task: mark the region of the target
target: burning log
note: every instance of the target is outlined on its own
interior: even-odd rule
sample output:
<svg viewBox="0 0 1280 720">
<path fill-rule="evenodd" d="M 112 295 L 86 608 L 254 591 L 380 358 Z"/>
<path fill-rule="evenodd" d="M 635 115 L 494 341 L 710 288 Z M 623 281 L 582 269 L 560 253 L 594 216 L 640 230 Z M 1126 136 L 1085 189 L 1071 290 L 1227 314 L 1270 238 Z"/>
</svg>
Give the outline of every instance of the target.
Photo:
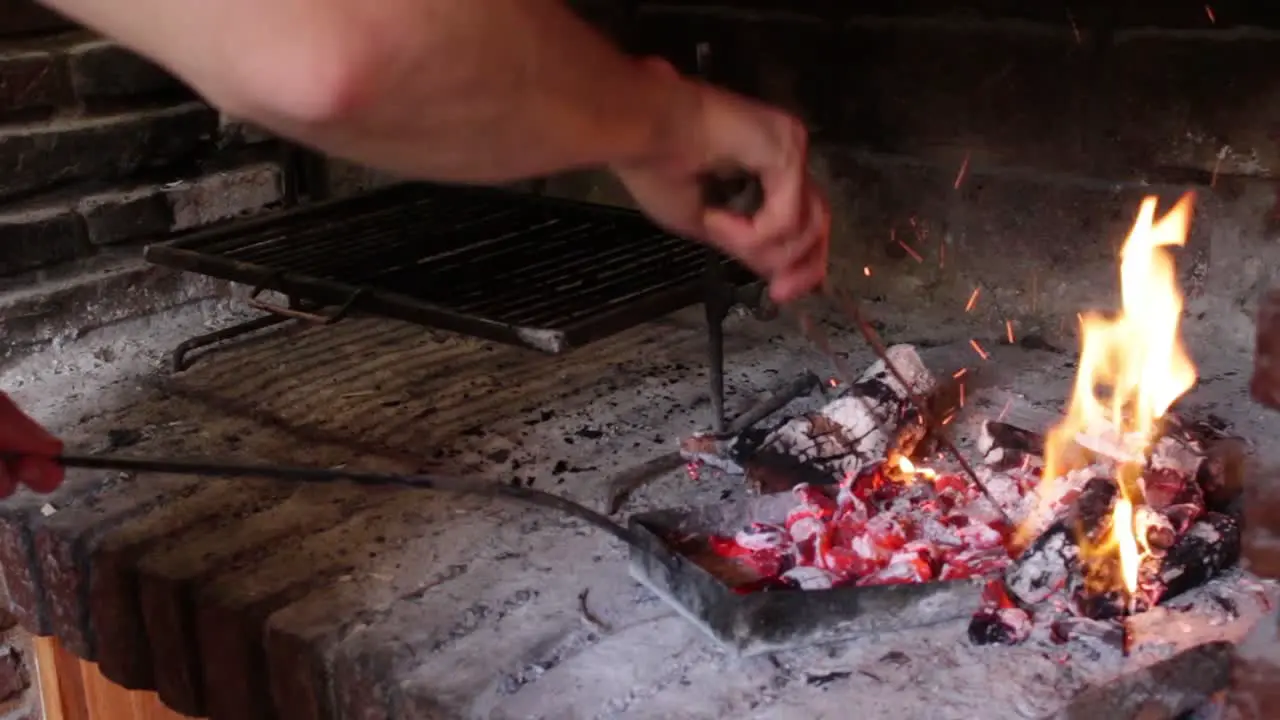
<svg viewBox="0 0 1280 720">
<path fill-rule="evenodd" d="M 1149 505 L 1136 508 L 1133 527 L 1140 546 L 1147 550 L 1139 569 L 1138 590 L 1131 596 L 1125 592 L 1120 575 L 1119 557 L 1107 549 L 1107 540 L 1112 534 L 1112 517 L 1118 493 L 1114 482 L 1106 478 L 1096 477 L 1090 480 L 1078 497 L 1071 517 L 1057 522 L 1038 538 L 1008 570 L 1004 579 L 1011 596 L 1025 606 L 1041 605 L 1059 592 L 1070 598 L 1080 616 L 1096 619 L 1108 619 L 1142 611 L 1204 583 L 1236 563 L 1240 554 L 1241 533 L 1238 521 L 1230 515 L 1203 511 L 1202 507 L 1186 504 L 1169 504 L 1161 511 Z"/>
<path fill-rule="evenodd" d="M 768 434 L 757 449 L 740 448 L 749 482 L 763 492 L 784 490 L 800 483 L 835 484 L 848 477 L 853 477 L 869 466 L 883 459 L 891 449 L 909 455 L 921 437 L 921 422 L 911 402 L 911 394 L 926 395 L 936 386 L 936 381 L 911 345 L 896 345 L 887 350 L 887 358 L 904 377 L 906 386 L 897 379 L 883 360 L 877 361 L 840 397 L 816 411 L 788 420 Z"/>
<path fill-rule="evenodd" d="M 1005 583 L 1009 592 L 1017 601 L 1026 606 L 1038 605 L 1066 588 L 1072 577 L 1077 574 L 1079 563 L 1079 548 L 1076 542 L 1073 529 L 1066 522 L 1059 522 L 1054 524 L 1034 541 L 1013 564 L 1005 576 Z"/>
</svg>

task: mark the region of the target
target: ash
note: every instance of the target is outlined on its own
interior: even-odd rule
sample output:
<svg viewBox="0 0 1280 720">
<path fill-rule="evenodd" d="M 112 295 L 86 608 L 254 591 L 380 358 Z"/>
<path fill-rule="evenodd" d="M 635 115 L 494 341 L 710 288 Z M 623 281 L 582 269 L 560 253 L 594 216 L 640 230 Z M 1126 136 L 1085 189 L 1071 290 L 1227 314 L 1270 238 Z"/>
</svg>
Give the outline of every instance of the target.
<svg viewBox="0 0 1280 720">
<path fill-rule="evenodd" d="M 1039 625 L 1020 646 L 975 646 L 968 638 L 968 620 L 748 659 L 733 658 L 628 576 L 625 547 L 585 526 L 531 508 L 421 493 L 398 493 L 263 555 L 284 581 L 358 558 L 355 568 L 300 609 L 284 608 L 272 623 L 332 622 L 339 643 L 330 657 L 378 658 L 398 676 L 396 701 L 408 717 L 428 707 L 454 718 L 846 718 L 854 701 L 860 718 L 951 720 L 1035 718 L 1062 711 L 1085 691 L 1122 682 L 1150 665 L 1203 642 L 1240 639 L 1276 595 L 1276 588 L 1234 571 L 1130 621 L 1134 640 L 1126 658 L 1102 626 L 1081 627 L 1063 643 Z M 79 450 L 121 445 L 137 455 L 199 455 L 385 470 L 431 468 L 552 490 L 597 508 L 607 505 L 607 478 L 676 448 L 680 440 L 707 425 L 704 334 L 697 309 L 563 358 L 547 358 L 385 321 L 345 321 L 333 327 L 270 332 L 199 360 L 191 371 L 170 380 L 162 370 L 163 351 L 231 315 L 227 304 L 208 304 L 131 326 L 107 327 L 6 367 L 2 384 Z M 963 451 L 974 448 L 982 420 L 1002 413 L 1020 425 L 1055 419 L 1074 373 L 1069 354 L 1004 346 L 984 337 L 999 387 L 1027 389 L 1026 397 L 971 384 L 966 411 L 952 425 Z M 806 369 L 830 378 L 836 371 L 787 324 L 735 320 L 727 325 L 729 406 L 738 409 Z M 745 492 L 741 478 L 709 472 L 694 482 L 679 468 L 634 494 L 627 512 L 710 503 Z M 1212 391 L 1203 405 L 1234 422 L 1243 436 L 1275 437 L 1280 427 L 1245 404 L 1241 368 L 1206 369 Z M 277 513 L 306 513 L 358 488 L 301 489 Z M 941 370 L 980 363 L 966 341 L 925 352 L 925 361 Z M 832 327 L 832 342 L 855 368 L 874 360 L 854 334 Z M 228 481 L 217 486 L 231 498 L 258 485 Z M 790 406 L 788 414 L 815 409 L 824 402 L 817 396 Z M 123 493 L 142 481 L 105 487 L 103 493 Z M 55 513 L 66 497 L 41 498 Z M 336 541 L 359 551 L 337 554 Z"/>
</svg>

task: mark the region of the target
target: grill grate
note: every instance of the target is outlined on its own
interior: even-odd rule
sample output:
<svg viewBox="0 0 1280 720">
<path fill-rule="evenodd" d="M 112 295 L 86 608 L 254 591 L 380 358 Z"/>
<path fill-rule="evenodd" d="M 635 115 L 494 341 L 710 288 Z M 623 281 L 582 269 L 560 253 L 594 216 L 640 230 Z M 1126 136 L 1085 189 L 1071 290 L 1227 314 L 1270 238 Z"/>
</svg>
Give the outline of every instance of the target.
<svg viewBox="0 0 1280 720">
<path fill-rule="evenodd" d="M 412 183 L 181 236 L 146 248 L 148 261 L 279 292 L 301 301 L 378 314 L 550 352 L 562 352 L 703 300 L 708 263 L 712 257 L 723 265 L 725 278 L 736 286 L 754 281 L 752 274 L 702 246 L 662 231 L 636 212 L 607 206 L 520 194 L 504 190 Z"/>
</svg>

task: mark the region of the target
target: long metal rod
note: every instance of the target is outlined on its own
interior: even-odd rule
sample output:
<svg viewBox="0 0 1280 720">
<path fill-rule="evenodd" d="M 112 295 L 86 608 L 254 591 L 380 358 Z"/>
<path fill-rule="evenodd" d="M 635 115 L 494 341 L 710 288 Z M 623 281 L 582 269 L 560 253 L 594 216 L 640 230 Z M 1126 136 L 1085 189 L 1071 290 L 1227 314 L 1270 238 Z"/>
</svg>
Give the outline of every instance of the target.
<svg viewBox="0 0 1280 720">
<path fill-rule="evenodd" d="M 347 481 L 358 485 L 387 487 L 392 486 L 468 495 L 505 498 L 558 511 L 582 520 L 606 532 L 630 546 L 644 549 L 643 543 L 627 529 L 589 508 L 555 494 L 515 485 L 472 481 L 437 475 L 405 475 L 299 467 L 215 462 L 192 460 L 130 458 L 117 456 L 88 456 L 65 454 L 50 458 L 62 467 L 140 473 L 157 473 L 228 478 L 253 477 L 319 484 Z M 0 458 L 16 459 L 20 454 L 0 453 Z"/>
<path fill-rule="evenodd" d="M 902 386 L 907 393 L 909 398 L 939 444 L 953 457 L 976 487 L 987 497 L 1006 522 L 1011 522 L 1011 519 L 948 436 L 941 424 L 933 422 L 928 404 L 912 388 L 907 382 L 905 376 L 897 369 L 888 356 L 887 349 L 876 331 L 865 318 L 857 301 L 848 294 L 829 289 L 825 291 L 853 321 L 878 358 L 883 361 L 887 369 Z"/>
</svg>

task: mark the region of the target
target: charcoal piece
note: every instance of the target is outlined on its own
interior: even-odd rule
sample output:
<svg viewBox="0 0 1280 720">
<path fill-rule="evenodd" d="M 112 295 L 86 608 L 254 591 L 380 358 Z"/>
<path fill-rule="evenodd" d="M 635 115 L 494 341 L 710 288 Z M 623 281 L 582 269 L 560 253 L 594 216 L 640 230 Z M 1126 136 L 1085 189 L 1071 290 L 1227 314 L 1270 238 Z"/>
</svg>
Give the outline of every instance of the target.
<svg viewBox="0 0 1280 720">
<path fill-rule="evenodd" d="M 1168 600 L 1203 584 L 1236 563 L 1241 553 L 1241 523 L 1234 517 L 1223 513 L 1209 512 L 1176 541 L 1164 557 L 1160 568 L 1159 577 L 1164 587 L 1160 600 Z"/>
<path fill-rule="evenodd" d="M 844 394 L 816 411 L 787 420 L 773 430 L 758 449 L 744 460 L 749 483 L 763 490 L 787 489 L 800 482 L 834 484 L 881 460 L 894 442 L 909 442 L 909 435 L 900 433 L 906 422 L 919 422 L 912 411 L 912 394 L 926 395 L 936 387 L 936 381 L 911 345 L 896 345 L 887 350 L 886 355 L 906 381 L 907 387 L 902 386 L 881 360 L 872 365 Z"/>
<path fill-rule="evenodd" d="M 1244 463 L 1248 450 L 1247 444 L 1242 438 L 1228 437 L 1207 442 L 1205 447 L 1206 459 L 1201 465 L 1195 479 L 1203 494 L 1205 507 L 1215 512 L 1226 512 L 1243 494 Z"/>
<path fill-rule="evenodd" d="M 1004 577 L 1007 590 L 1011 596 L 1024 605 L 1034 605 L 1044 601 L 1056 592 L 1064 589 L 1079 567 L 1079 549 L 1074 538 L 1074 532 L 1066 522 L 1059 522 L 1052 525 L 1034 541 L 1008 569 Z"/>
<path fill-rule="evenodd" d="M 977 645 L 988 645 L 993 644 L 1014 645 L 1023 641 L 1029 636 L 1032 625 L 1031 618 L 1025 611 L 1018 608 L 1009 608 L 999 609 L 987 608 L 979 611 L 972 616 L 968 629 L 968 636 L 971 642 Z"/>
<path fill-rule="evenodd" d="M 1151 607 L 1143 596 L 1130 600 L 1124 591 L 1117 589 L 1102 591 L 1091 591 L 1081 583 L 1071 595 L 1079 615 L 1092 620 L 1101 621 L 1116 620 L 1133 613 L 1144 612 Z"/>
<path fill-rule="evenodd" d="M 1162 511 L 1172 505 L 1193 505 L 1203 507 L 1204 499 L 1201 487 L 1191 475 L 1169 467 L 1158 468 L 1150 467 L 1143 471 L 1143 483 L 1146 503 L 1151 507 Z"/>
<path fill-rule="evenodd" d="M 1110 519 L 1118 492 L 1118 488 L 1113 480 L 1103 477 L 1093 477 L 1086 482 L 1074 505 L 1073 515 L 1078 533 L 1096 542 L 1105 536 L 1110 526 Z"/>
<path fill-rule="evenodd" d="M 982 425 L 977 447 L 983 458 L 983 463 L 990 467 L 1000 470 L 1005 470 L 1020 466 L 1027 457 L 1037 458 L 1044 455 L 1044 438 L 1037 433 L 1002 422 L 987 420 Z"/>
<path fill-rule="evenodd" d="M 1193 524 L 1202 517 L 1205 512 L 1204 506 L 1191 504 L 1169 506 L 1160 511 L 1170 523 L 1176 535 L 1180 536 L 1190 529 Z"/>
</svg>

